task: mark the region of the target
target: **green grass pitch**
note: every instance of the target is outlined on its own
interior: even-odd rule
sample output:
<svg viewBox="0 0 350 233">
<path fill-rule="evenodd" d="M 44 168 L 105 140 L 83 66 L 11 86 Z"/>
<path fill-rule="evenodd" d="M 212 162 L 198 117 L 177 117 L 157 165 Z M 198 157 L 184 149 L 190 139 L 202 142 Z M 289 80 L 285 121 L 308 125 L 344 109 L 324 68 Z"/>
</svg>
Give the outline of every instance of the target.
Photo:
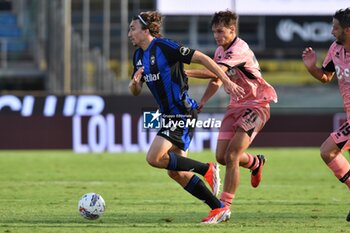
<svg viewBox="0 0 350 233">
<path fill-rule="evenodd" d="M 0 151 L 0 232 L 12 233 L 17 232 L 99 232 L 157 233 L 208 232 L 212 233 L 221 232 L 296 232 L 300 233 L 319 232 L 333 233 L 338 232 L 350 232 L 350 223 L 346 222 L 345 218 L 350 208 L 349 190 L 335 178 L 319 157 L 319 150 L 315 148 L 252 148 L 250 153 L 263 153 L 268 157 L 264 169 L 262 182 L 256 190 L 250 186 L 250 173 L 241 167 L 241 183 L 232 206 L 232 213 L 230 221 L 214 225 L 199 224 L 200 220 L 208 214 L 209 208 L 186 192 L 166 175 L 165 170 L 155 169 L 145 163 L 145 153 L 103 154 L 75 154 L 70 151 Z M 82 219 L 77 210 L 77 204 L 80 197 L 86 192 L 96 192 L 102 195 L 106 202 L 106 212 L 100 219 L 93 221 Z M 206 151 L 201 153 L 190 153 L 190 157 L 203 161 L 214 161 L 213 152 Z M 224 174 L 224 167 L 221 166 L 221 178 Z"/>
</svg>

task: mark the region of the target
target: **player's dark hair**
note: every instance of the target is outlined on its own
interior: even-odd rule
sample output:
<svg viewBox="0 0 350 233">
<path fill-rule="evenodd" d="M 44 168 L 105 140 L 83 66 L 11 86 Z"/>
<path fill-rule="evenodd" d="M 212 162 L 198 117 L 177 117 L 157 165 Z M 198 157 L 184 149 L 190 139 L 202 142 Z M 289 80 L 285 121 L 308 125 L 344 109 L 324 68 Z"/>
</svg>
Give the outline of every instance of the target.
<svg viewBox="0 0 350 233">
<path fill-rule="evenodd" d="M 215 12 L 211 20 L 211 26 L 222 24 L 226 27 L 228 28 L 233 25 L 233 26 L 237 27 L 238 19 L 238 15 L 235 13 L 229 10 L 225 10 L 227 11 L 223 11 Z"/>
<path fill-rule="evenodd" d="M 350 27 L 350 8 L 345 8 L 347 9 L 341 9 L 335 12 L 335 15 L 334 13 L 333 18 L 338 20 L 341 27 L 343 28 Z"/>
<path fill-rule="evenodd" d="M 142 29 L 149 29 L 151 35 L 158 38 L 161 37 L 161 33 L 160 33 L 163 20 L 162 16 L 159 12 L 155 11 L 149 11 L 145 12 L 142 12 L 138 15 L 133 17 L 132 19 L 135 20 L 139 20 L 141 25 L 142 25 Z"/>
</svg>

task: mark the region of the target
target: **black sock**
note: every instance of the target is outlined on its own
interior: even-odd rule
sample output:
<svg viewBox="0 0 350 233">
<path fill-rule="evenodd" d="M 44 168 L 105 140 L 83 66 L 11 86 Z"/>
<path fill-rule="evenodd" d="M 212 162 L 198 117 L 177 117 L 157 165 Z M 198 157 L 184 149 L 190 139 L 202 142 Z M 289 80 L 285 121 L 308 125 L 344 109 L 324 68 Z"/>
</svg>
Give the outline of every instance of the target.
<svg viewBox="0 0 350 233">
<path fill-rule="evenodd" d="M 168 152 L 169 156 L 169 163 L 167 168 L 168 170 L 179 171 L 191 171 L 202 175 L 203 176 L 205 175 L 209 168 L 209 164 L 204 163 L 181 156 L 178 155 L 173 152 Z"/>
<path fill-rule="evenodd" d="M 220 200 L 215 197 L 209 190 L 205 185 L 204 183 L 198 176 L 194 175 L 190 180 L 188 184 L 184 187 L 184 189 L 194 196 L 208 205 L 211 209 L 222 208 L 223 206 L 220 201 Z"/>
<path fill-rule="evenodd" d="M 349 180 L 350 176 L 350 169 L 343 177 L 338 180 L 341 181 L 343 183 L 345 183 L 348 178 Z"/>
</svg>

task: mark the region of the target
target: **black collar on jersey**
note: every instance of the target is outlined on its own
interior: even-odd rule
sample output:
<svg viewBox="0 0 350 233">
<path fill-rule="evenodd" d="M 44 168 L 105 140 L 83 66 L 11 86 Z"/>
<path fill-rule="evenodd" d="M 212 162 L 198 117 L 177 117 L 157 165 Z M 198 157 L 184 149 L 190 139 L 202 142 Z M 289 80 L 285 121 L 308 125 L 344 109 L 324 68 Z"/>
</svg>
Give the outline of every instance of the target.
<svg viewBox="0 0 350 233">
<path fill-rule="evenodd" d="M 238 37 L 236 36 L 227 48 L 229 48 L 234 44 Z"/>
</svg>

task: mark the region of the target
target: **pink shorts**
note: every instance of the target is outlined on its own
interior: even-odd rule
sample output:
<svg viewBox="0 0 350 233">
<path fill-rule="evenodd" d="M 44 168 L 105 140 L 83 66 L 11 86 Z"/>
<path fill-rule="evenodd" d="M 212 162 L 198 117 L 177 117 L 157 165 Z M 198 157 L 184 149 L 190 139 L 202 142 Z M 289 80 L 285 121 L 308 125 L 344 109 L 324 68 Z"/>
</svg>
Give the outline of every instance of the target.
<svg viewBox="0 0 350 233">
<path fill-rule="evenodd" d="M 258 106 L 260 107 L 235 108 L 231 108 L 227 110 L 224 116 L 220 129 L 218 139 L 221 140 L 231 140 L 234 136 L 237 129 L 239 127 L 246 131 L 250 137 L 250 142 L 252 142 L 255 137 L 258 133 L 263 127 L 270 117 L 270 106 Z"/>
<path fill-rule="evenodd" d="M 331 133 L 331 136 L 339 148 L 339 149 L 344 150 L 350 149 L 350 121 L 349 119 L 344 123 L 335 131 Z"/>
</svg>

